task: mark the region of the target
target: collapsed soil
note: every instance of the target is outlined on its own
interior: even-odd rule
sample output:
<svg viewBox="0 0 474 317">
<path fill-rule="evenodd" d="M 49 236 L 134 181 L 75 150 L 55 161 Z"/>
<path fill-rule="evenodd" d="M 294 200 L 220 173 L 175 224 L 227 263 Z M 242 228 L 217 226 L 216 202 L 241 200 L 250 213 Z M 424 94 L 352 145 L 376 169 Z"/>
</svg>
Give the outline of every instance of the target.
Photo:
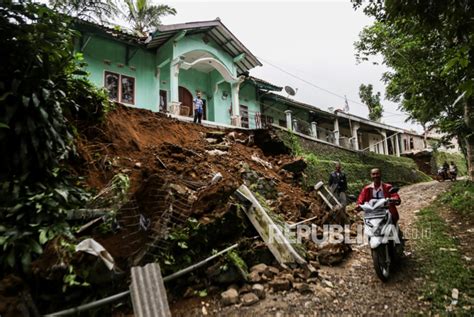
<svg viewBox="0 0 474 317">
<path fill-rule="evenodd" d="M 96 294 L 99 298 L 115 289 L 128 287 L 128 273 L 131 266 L 140 265 L 156 259 L 161 249 L 169 247 L 166 237 L 170 232 L 186 225 L 189 219 L 194 219 L 204 227 L 206 243 L 201 259 L 218 249 L 245 238 L 257 234 L 253 228 L 240 230 L 236 223 L 243 220 L 228 212 L 235 212 L 238 203 L 233 196 L 239 186 L 244 183 L 253 190 L 273 214 L 287 222 L 296 222 L 309 217 L 317 217 L 313 222 L 321 224 L 331 220 L 326 208 L 314 190 L 304 188 L 304 164 L 298 163 L 286 169 L 281 167 L 299 160 L 290 154 L 290 150 L 268 130 L 250 131 L 212 128 L 176 120 L 165 115 L 141 109 L 118 106 L 99 125 L 86 122 L 76 122 L 78 136 L 76 145 L 78 156 L 71 164 L 71 171 L 78 176 L 78 183 L 97 193 L 109 185 L 115 175 L 121 173 L 129 176 L 128 202 L 118 210 L 115 227 L 103 233 L 94 226 L 77 236 L 93 237 L 111 254 L 117 265 L 118 276 L 99 269 L 90 276 L 96 279 L 95 288 L 105 287 L 103 295 Z M 48 246 L 44 255 L 32 264 L 36 280 L 48 281 L 53 289 L 61 286 L 61 275 L 54 271 L 64 272 L 65 267 L 56 242 Z M 100 261 L 89 255 L 74 255 L 71 263 L 77 266 L 101 267 Z M 60 302 L 61 294 L 57 293 L 40 306 L 40 311 L 50 311 L 66 307 Z M 70 297 L 75 299 L 67 305 L 84 301 L 83 291 L 77 290 Z M 262 241 L 255 241 L 243 249 L 263 249 L 269 253 Z M 251 252 L 245 259 L 249 266 L 262 261 Z M 75 223 L 79 227 L 90 221 L 84 219 Z M 189 245 L 190 250 L 181 252 L 198 252 L 194 245 Z M 220 173 L 223 178 L 212 180 Z M 41 294 L 32 293 L 35 299 Z M 114 285 L 108 291 L 106 285 Z"/>
</svg>

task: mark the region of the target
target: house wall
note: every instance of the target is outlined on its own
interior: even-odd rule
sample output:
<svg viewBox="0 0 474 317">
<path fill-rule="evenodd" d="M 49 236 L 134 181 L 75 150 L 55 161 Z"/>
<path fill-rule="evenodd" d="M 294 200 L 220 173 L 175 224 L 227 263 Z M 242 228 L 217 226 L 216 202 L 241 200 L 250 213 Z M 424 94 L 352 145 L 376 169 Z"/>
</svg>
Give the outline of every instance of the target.
<svg viewBox="0 0 474 317">
<path fill-rule="evenodd" d="M 135 78 L 135 105 L 133 106 L 157 111 L 159 102 L 158 81 L 155 75 L 156 64 L 155 63 L 155 54 L 142 48 L 138 47 L 138 50 L 130 60 L 129 65 L 125 65 L 126 45 L 122 43 L 99 36 L 91 36 L 83 52 L 84 60 L 87 64 L 86 69 L 90 74 L 90 80 L 99 87 L 104 87 L 104 72 L 109 71 Z M 110 65 L 104 62 L 104 60 L 110 61 Z M 136 49 L 136 47 L 132 47 L 131 51 Z"/>
<path fill-rule="evenodd" d="M 244 105 L 248 107 L 249 117 L 249 128 L 256 128 L 255 119 L 255 114 L 260 111 L 260 106 L 257 100 L 256 91 L 256 86 L 249 84 L 242 84 L 239 93 L 239 97 L 240 105 Z"/>
<path fill-rule="evenodd" d="M 401 139 L 402 154 L 403 153 L 404 153 L 423 150 L 425 148 L 424 143 L 424 138 L 421 136 L 417 136 L 409 134 L 402 134 Z M 410 140 L 412 140 L 412 145 L 414 146 L 411 146 Z"/>
</svg>

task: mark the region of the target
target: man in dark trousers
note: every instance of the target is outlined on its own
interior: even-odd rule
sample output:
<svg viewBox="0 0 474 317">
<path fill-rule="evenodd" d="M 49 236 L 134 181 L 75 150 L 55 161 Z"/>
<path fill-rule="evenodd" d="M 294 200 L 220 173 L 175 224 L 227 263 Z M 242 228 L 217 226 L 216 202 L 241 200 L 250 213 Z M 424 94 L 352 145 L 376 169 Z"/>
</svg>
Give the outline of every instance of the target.
<svg viewBox="0 0 474 317">
<path fill-rule="evenodd" d="M 197 123 L 201 124 L 201 121 L 203 113 L 203 101 L 201 98 L 201 92 L 199 92 L 198 91 L 197 96 L 193 101 L 194 115 L 194 123 Z"/>
<path fill-rule="evenodd" d="M 347 199 L 346 195 L 347 187 L 347 182 L 346 175 L 341 171 L 342 167 L 340 162 L 337 162 L 335 166 L 335 171 L 334 171 L 330 174 L 329 181 L 328 183 L 331 190 L 339 201 L 344 207 L 347 205 Z"/>
</svg>

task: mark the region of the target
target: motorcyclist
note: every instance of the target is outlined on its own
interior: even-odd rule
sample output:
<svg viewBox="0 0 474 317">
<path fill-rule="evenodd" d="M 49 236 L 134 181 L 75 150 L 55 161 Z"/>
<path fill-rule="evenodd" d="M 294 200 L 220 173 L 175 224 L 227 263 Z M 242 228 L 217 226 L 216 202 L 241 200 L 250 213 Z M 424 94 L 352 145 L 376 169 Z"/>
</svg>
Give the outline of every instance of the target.
<svg viewBox="0 0 474 317">
<path fill-rule="evenodd" d="M 379 168 L 373 168 L 370 173 L 371 178 L 374 182 L 364 187 L 358 197 L 356 210 L 360 211 L 363 209 L 359 206 L 369 201 L 372 199 L 391 198 L 391 201 L 389 205 L 389 210 L 392 216 L 393 223 L 396 224 L 399 218 L 399 215 L 397 210 L 396 205 L 400 205 L 401 201 L 400 196 L 396 193 L 390 193 L 390 190 L 393 186 L 387 183 L 383 183 L 381 180 L 381 172 Z"/>
<path fill-rule="evenodd" d="M 458 175 L 457 174 L 457 168 L 456 164 L 452 161 L 450 163 L 449 170 L 450 174 Z"/>
</svg>

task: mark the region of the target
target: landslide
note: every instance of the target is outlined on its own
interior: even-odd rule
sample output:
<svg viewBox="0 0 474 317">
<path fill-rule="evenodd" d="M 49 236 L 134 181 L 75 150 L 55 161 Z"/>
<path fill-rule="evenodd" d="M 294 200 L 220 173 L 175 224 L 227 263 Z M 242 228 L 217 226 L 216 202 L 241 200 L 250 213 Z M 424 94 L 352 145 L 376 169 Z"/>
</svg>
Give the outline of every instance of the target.
<svg viewBox="0 0 474 317">
<path fill-rule="evenodd" d="M 75 225 L 80 229 L 76 235 L 76 242 L 90 236 L 105 247 L 118 265 L 115 273 L 107 272 L 94 256 L 75 253 L 65 257 L 62 242 L 56 240 L 47 247 L 45 254 L 32 264 L 36 281 L 48 282 L 47 299 L 41 300 L 41 294 L 33 294 L 41 311 L 52 311 L 64 308 L 63 293 L 54 291 L 62 284 L 60 279 L 71 266 L 77 280 L 89 283 L 97 291 L 88 293 L 75 285 L 69 288 L 67 307 L 128 288 L 128 274 L 130 266 L 159 261 L 164 276 L 190 265 L 235 242 L 242 244 L 236 251 L 234 266 L 248 267 L 263 262 L 275 265 L 275 261 L 242 211 L 242 207 L 233 194 L 241 184 L 247 184 L 274 219 L 295 222 L 311 217 L 316 217 L 313 223 L 342 222 L 345 216 L 330 214 L 315 191 L 303 185 L 307 183 L 304 169 L 306 165 L 302 159 L 291 155 L 290 151 L 272 131 L 254 132 L 228 129 L 222 130 L 180 121 L 159 113 L 119 105 L 108 113 L 102 123 L 76 122 L 77 132 L 76 148 L 79 156 L 69 164 L 71 171 L 77 176 L 78 185 L 86 187 L 98 194 L 119 174 L 127 175 L 130 180 L 126 203 L 121 206 L 111 221 L 82 228 L 90 219 L 76 220 Z M 174 283 L 173 287 L 184 292 L 190 284 L 203 285 L 237 282 L 234 277 L 223 277 L 222 272 L 207 272 L 200 278 Z M 318 260 L 317 246 L 307 245 L 307 260 Z"/>
</svg>

